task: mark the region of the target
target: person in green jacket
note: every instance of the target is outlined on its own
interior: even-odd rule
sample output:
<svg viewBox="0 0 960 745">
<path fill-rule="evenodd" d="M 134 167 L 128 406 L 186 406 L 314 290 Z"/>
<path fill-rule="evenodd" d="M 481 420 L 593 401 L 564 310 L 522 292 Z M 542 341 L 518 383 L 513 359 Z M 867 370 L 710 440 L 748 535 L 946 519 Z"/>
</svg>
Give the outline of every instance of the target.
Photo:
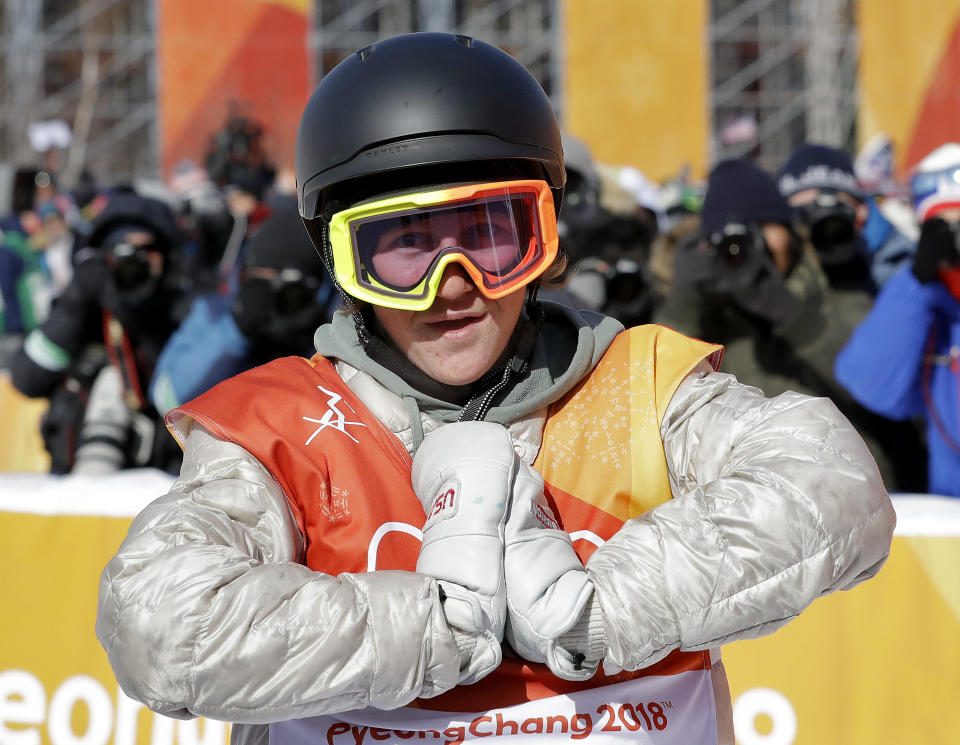
<svg viewBox="0 0 960 745">
<path fill-rule="evenodd" d="M 711 171 L 700 215 L 700 227 L 675 249 L 673 282 L 653 319 L 690 336 L 725 345 L 724 369 L 772 396 L 788 390 L 830 398 L 862 434 L 877 462 L 889 490 L 919 492 L 925 491 L 925 452 L 920 430 L 914 422 L 896 422 L 874 414 L 858 404 L 833 376 L 833 360 L 861 319 L 869 312 L 873 301 L 869 292 L 831 288 L 815 251 L 773 178 L 746 158 L 720 161 Z"/>
</svg>

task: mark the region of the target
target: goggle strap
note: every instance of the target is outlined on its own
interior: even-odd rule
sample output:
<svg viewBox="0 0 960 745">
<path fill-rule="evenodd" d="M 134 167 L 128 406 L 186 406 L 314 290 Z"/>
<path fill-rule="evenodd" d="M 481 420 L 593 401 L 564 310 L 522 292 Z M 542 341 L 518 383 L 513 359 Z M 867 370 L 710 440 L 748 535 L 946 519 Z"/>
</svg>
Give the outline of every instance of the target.
<svg viewBox="0 0 960 745">
<path fill-rule="evenodd" d="M 341 299 L 344 308 L 354 307 L 355 309 L 352 315 L 357 336 L 362 348 L 366 348 L 372 339 L 363 314 L 363 309 L 359 301 L 348 294 L 341 285 L 337 278 L 334 268 L 332 245 L 329 235 L 329 218 L 325 215 L 321 225 L 322 251 L 321 258 Z"/>
<path fill-rule="evenodd" d="M 358 339 L 362 348 L 366 349 L 371 340 L 371 336 L 365 320 L 363 316 L 363 311 L 358 306 L 352 315 Z"/>
<path fill-rule="evenodd" d="M 334 268 L 332 249 L 328 230 L 329 221 L 325 218 L 321 223 L 321 235 L 322 249 L 320 257 L 341 300 L 344 307 L 356 306 L 359 302 L 345 291 L 338 280 Z M 362 346 L 366 346 L 370 339 L 369 331 L 359 309 L 354 314 L 354 320 L 359 340 Z"/>
<path fill-rule="evenodd" d="M 534 315 L 528 312 L 535 307 L 537 313 L 542 313 L 542 309 L 537 299 L 540 283 L 539 278 L 529 284 L 528 289 L 526 302 L 528 313 L 533 319 Z"/>
</svg>

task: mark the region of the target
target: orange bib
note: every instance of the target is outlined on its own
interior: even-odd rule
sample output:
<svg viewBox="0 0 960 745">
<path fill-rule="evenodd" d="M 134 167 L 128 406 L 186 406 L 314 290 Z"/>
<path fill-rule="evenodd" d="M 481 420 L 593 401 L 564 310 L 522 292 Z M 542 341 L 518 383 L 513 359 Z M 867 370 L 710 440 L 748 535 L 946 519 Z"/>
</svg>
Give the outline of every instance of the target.
<svg viewBox="0 0 960 745">
<path fill-rule="evenodd" d="M 311 360 L 295 357 L 279 359 L 221 383 L 166 417 L 171 432 L 183 445 L 192 419 L 219 438 L 242 445 L 268 469 L 284 492 L 306 541 L 305 565 L 331 575 L 386 569 L 415 570 L 425 514 L 410 484 L 411 459 L 400 441 L 378 421 L 340 378 L 329 360 L 317 355 Z M 722 348 L 685 337 L 664 327 L 651 325 L 634 328 L 617 336 L 595 369 L 550 409 L 535 466 L 544 477 L 548 496 L 583 561 L 627 521 L 671 497 L 659 427 L 665 408 L 681 380 L 706 358 L 718 366 Z M 576 683 L 555 678 L 545 666 L 507 657 L 497 671 L 475 685 L 458 687 L 440 697 L 421 701 L 419 706 L 450 711 L 477 711 L 605 685 L 642 676 L 709 668 L 707 653 L 674 653 L 650 669 Z"/>
</svg>

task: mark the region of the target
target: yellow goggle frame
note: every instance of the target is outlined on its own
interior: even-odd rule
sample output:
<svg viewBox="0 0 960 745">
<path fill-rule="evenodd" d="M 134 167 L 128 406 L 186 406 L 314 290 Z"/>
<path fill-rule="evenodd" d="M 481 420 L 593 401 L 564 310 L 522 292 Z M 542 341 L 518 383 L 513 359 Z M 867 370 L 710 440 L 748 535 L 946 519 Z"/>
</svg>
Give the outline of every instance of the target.
<svg viewBox="0 0 960 745">
<path fill-rule="evenodd" d="M 354 206 L 333 214 L 328 228 L 336 279 L 345 292 L 360 300 L 386 307 L 416 311 L 425 310 L 433 304 L 445 268 L 452 262 L 458 262 L 472 279 L 482 294 L 491 299 L 502 297 L 533 281 L 553 263 L 558 251 L 557 225 L 552 192 L 548 184 L 541 180 L 518 180 L 460 186 L 398 196 Z M 529 230 L 533 243 L 526 247 L 518 246 L 518 264 L 505 274 L 497 275 L 485 270 L 471 256 L 468 250 L 458 247 L 438 249 L 422 278 L 413 287 L 396 287 L 378 280 L 364 258 L 365 251 L 358 238 L 361 228 L 377 220 L 405 214 L 422 213 L 429 215 L 430 211 L 528 197 L 532 206 Z"/>
</svg>

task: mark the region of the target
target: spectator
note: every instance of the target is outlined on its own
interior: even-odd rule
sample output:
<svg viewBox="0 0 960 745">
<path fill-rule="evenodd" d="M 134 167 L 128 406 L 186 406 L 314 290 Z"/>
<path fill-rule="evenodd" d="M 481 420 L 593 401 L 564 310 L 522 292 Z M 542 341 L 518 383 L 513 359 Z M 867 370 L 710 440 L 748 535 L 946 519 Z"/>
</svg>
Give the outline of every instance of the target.
<svg viewBox="0 0 960 745">
<path fill-rule="evenodd" d="M 899 269 L 910 264 L 914 246 L 919 236 L 919 226 L 909 198 L 909 189 L 895 175 L 895 146 L 888 134 L 879 131 L 863 145 L 854 162 L 854 173 L 869 199 L 870 214 L 862 230 L 862 234 L 872 255 L 884 244 L 895 230 L 906 239 L 910 245 L 907 256 L 900 256 L 892 251 L 890 257 L 878 256 L 871 267 L 879 287 Z"/>
<path fill-rule="evenodd" d="M 669 293 L 674 277 L 675 254 L 681 244 L 698 239 L 700 224 L 699 214 L 705 191 L 705 184 L 690 179 L 689 169 L 685 167 L 678 175 L 668 180 L 661 189 L 662 211 L 662 228 L 652 243 L 649 265 L 654 297 L 654 307 L 660 304 Z"/>
<path fill-rule="evenodd" d="M 313 336 L 316 328 L 329 319 L 337 300 L 330 280 L 304 229 L 296 208 L 285 205 L 270 216 L 251 239 L 245 253 L 239 288 L 235 296 L 212 294 L 196 297 L 187 317 L 167 343 L 158 360 L 150 390 L 150 398 L 157 410 L 164 413 L 190 400 L 224 379 L 276 358 L 291 355 L 310 356 L 314 353 Z"/>
<path fill-rule="evenodd" d="M 852 161 L 845 152 L 829 146 L 805 143 L 796 149 L 781 169 L 778 178 L 779 188 L 792 207 L 796 208 L 800 222 L 804 225 L 832 287 L 841 291 L 862 290 L 875 295 L 878 285 L 912 257 L 913 241 L 899 231 L 886 219 L 873 198 L 864 193 L 856 178 Z M 864 235 L 870 236 L 870 244 L 865 240 Z"/>
<path fill-rule="evenodd" d="M 21 168 L 14 177 L 13 212 L 0 221 L 3 227 L 0 231 L 0 337 L 0 367 L 6 367 L 25 335 L 42 324 L 48 315 L 54 298 L 64 289 L 72 274 L 72 257 L 73 235 L 67 223 L 66 212 L 77 213 L 69 198 L 55 193 L 52 180 L 46 172 Z"/>
<path fill-rule="evenodd" d="M 51 195 L 51 188 L 52 180 L 47 172 L 36 168 L 22 167 L 14 171 L 11 192 L 11 212 L 0 217 L 0 227 L 4 232 L 13 231 L 28 235 L 34 231 L 40 224 L 35 212 L 37 205 Z"/>
<path fill-rule="evenodd" d="M 41 429 L 54 473 L 73 472 L 81 450 L 89 443 L 88 453 L 101 452 L 103 467 L 153 466 L 173 470 L 179 467 L 180 454 L 171 447 L 160 418 L 142 395 L 162 346 L 176 327 L 181 298 L 168 269 L 180 239 L 173 214 L 164 203 L 143 197 L 131 190 L 117 189 L 92 225 L 88 241 L 71 280 L 44 323 L 30 333 L 10 365 L 13 385 L 29 397 L 49 397 L 51 403 Z M 114 413 L 109 438 L 97 427 L 84 433 L 84 413 Z M 100 405 L 88 405 L 87 399 L 95 392 L 110 400 Z M 102 371 L 102 383 L 93 390 Z"/>
<path fill-rule="evenodd" d="M 775 395 L 790 390 L 830 398 L 857 428 L 869 446 L 889 488 L 904 491 L 922 490 L 924 485 L 922 440 L 912 423 L 892 422 L 861 407 L 833 377 L 833 359 L 870 307 L 873 296 L 861 291 L 840 291 L 831 287 L 819 264 L 816 250 L 793 228 L 794 213 L 773 179 L 751 162 L 743 159 L 722 161 L 711 171 L 701 211 L 700 231 L 696 239 L 681 243 L 676 253 L 674 283 L 654 319 L 684 333 L 725 345 L 724 366 L 741 381 Z"/>
<path fill-rule="evenodd" d="M 54 292 L 54 284 L 42 253 L 35 248 L 29 237 L 15 230 L 7 230 L 0 238 L 0 334 L 22 337 L 43 323 L 49 312 Z"/>
<path fill-rule="evenodd" d="M 857 328 L 836 359 L 836 377 L 862 405 L 877 413 L 900 421 L 920 416 L 926 420 L 929 492 L 960 497 L 960 238 L 960 143 L 948 143 L 932 151 L 919 163 L 911 181 L 911 191 L 921 232 L 911 266 L 898 272 L 882 289 L 870 313 Z"/>
<path fill-rule="evenodd" d="M 648 321 L 652 310 L 651 282 L 647 268 L 650 241 L 656 233 L 656 213 L 650 204 L 657 191 L 640 172 L 630 168 L 613 169 L 595 163 L 586 143 L 568 133 L 563 133 L 564 157 L 567 180 L 564 211 L 557 222 L 562 248 L 572 259 L 571 277 L 566 287 L 559 290 L 544 290 L 543 298 L 576 307 L 603 312 L 629 327 Z"/>
<path fill-rule="evenodd" d="M 177 164 L 170 181 L 170 186 L 178 202 L 177 217 L 179 226 L 184 236 L 183 262 L 179 270 L 185 286 L 193 294 L 200 295 L 220 291 L 225 278 L 225 257 L 238 257 L 245 236 L 246 216 L 236 218 L 231 213 L 225 193 L 210 177 L 205 170 L 187 159 Z"/>
<path fill-rule="evenodd" d="M 226 295 L 236 292 L 245 244 L 272 211 L 265 200 L 274 183 L 277 171 L 267 157 L 263 142 L 264 130 L 258 122 L 233 112 L 222 129 L 213 134 L 205 158 L 205 168 L 209 176 L 222 191 L 233 222 L 232 230 L 221 257 L 218 271 L 220 278 L 220 291 Z"/>
<path fill-rule="evenodd" d="M 73 275 L 73 253 L 75 238 L 63 209 L 53 200 L 40 206 L 37 211 L 41 228 L 30 237 L 29 244 L 38 254 L 52 284 L 53 299 L 65 290 Z"/>
</svg>

